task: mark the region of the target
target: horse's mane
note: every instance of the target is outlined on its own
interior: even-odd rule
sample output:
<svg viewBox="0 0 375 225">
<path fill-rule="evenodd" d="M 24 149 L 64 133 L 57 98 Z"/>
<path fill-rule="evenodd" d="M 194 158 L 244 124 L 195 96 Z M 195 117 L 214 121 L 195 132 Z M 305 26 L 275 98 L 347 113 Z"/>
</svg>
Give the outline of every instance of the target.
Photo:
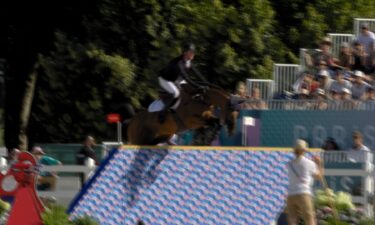
<svg viewBox="0 0 375 225">
<path fill-rule="evenodd" d="M 209 82 L 200 82 L 198 83 L 202 86 L 206 86 L 210 88 L 212 90 L 214 90 L 229 98 L 230 97 L 230 93 L 228 92 L 220 86 Z"/>
</svg>

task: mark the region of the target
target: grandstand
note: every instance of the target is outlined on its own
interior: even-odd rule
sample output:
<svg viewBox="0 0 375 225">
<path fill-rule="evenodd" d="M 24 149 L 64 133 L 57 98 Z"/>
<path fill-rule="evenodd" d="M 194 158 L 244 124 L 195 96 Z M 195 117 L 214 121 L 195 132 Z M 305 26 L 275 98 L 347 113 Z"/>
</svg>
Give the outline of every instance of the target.
<svg viewBox="0 0 375 225">
<path fill-rule="evenodd" d="M 298 109 L 296 102 L 290 101 L 297 92 L 294 86 L 297 81 L 303 77 L 304 72 L 308 71 L 312 74 L 316 74 L 316 69 L 312 67 L 312 56 L 322 50 L 318 49 L 312 49 L 300 48 L 299 59 L 299 64 L 287 64 L 275 63 L 273 67 L 273 72 L 272 79 L 247 79 L 246 81 L 248 94 L 250 94 L 252 89 L 256 87 L 260 89 L 262 99 L 266 101 L 269 109 Z M 375 19 L 361 18 L 355 18 L 353 22 L 353 34 L 337 33 L 328 33 L 327 36 L 332 43 L 330 51 L 334 58 L 338 58 L 340 47 L 343 43 L 353 43 L 360 33 L 361 26 L 365 24 L 369 27 L 369 30 L 375 30 Z M 347 103 L 339 104 L 332 104 L 332 101 L 327 100 L 328 106 L 329 104 L 328 110 L 374 110 L 373 104 L 368 103 L 362 104 L 357 103 L 353 106 Z M 283 102 L 278 99 L 289 99 L 289 102 Z M 315 109 L 314 107 L 304 108 L 307 109 Z M 315 101 L 311 99 L 312 103 Z"/>
</svg>

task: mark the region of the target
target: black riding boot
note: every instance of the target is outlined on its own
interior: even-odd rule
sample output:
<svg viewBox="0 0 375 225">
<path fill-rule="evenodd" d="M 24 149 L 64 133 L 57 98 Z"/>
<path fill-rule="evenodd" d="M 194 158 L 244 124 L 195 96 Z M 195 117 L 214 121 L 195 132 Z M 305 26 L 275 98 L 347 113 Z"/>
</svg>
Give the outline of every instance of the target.
<svg viewBox="0 0 375 225">
<path fill-rule="evenodd" d="M 170 99 L 164 101 L 165 106 L 164 104 L 164 108 L 163 110 L 159 112 L 159 118 L 158 118 L 160 123 L 164 123 L 166 119 L 167 113 L 170 107 L 174 104 L 176 99 L 174 98 L 172 98 Z"/>
</svg>

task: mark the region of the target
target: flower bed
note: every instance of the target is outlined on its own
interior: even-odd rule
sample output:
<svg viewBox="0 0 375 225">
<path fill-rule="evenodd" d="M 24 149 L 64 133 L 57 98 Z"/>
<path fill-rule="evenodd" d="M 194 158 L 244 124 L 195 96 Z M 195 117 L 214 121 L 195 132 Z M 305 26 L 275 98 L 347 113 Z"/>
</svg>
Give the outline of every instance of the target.
<svg viewBox="0 0 375 225">
<path fill-rule="evenodd" d="M 339 192 L 335 193 L 329 189 L 327 191 L 319 190 L 317 191 L 315 196 L 314 201 L 316 208 L 316 214 L 318 222 L 318 225 L 374 225 L 375 223 L 374 219 L 366 217 L 363 209 L 355 206 L 352 202 L 352 198 L 350 194 L 343 192 Z"/>
</svg>

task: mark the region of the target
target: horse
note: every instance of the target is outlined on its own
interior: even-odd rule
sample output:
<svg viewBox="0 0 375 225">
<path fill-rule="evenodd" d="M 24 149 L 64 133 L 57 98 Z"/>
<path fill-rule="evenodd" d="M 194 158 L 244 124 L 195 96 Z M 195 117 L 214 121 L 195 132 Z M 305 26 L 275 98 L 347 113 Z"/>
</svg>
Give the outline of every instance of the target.
<svg viewBox="0 0 375 225">
<path fill-rule="evenodd" d="M 174 112 L 168 111 L 164 122 L 160 123 L 158 119 L 160 112 L 153 112 L 143 111 L 138 113 L 129 121 L 127 131 L 128 138 L 127 139 L 129 144 L 140 145 L 156 145 L 160 143 L 166 142 L 175 134 L 186 130 L 195 129 L 206 127 L 213 123 L 220 122 L 220 125 L 226 125 L 229 134 L 232 134 L 235 128 L 235 123 L 238 113 L 231 103 L 231 95 L 220 88 L 212 85 L 206 86 L 204 91 L 196 91 L 197 89 L 188 84 L 182 84 L 180 102 Z M 215 116 L 215 108 L 220 108 L 219 117 Z"/>
</svg>

